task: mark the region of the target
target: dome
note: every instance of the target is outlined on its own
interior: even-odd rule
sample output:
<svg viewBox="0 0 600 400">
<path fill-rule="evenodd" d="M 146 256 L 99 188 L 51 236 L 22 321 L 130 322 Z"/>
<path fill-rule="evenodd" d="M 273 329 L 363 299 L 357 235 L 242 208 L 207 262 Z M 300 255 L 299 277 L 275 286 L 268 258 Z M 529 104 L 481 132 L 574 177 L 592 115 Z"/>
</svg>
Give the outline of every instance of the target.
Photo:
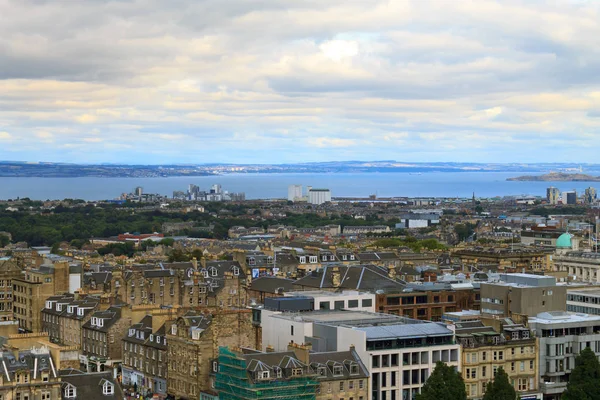
<svg viewBox="0 0 600 400">
<path fill-rule="evenodd" d="M 559 236 L 556 242 L 556 247 L 559 248 L 568 249 L 572 248 L 572 239 L 571 241 L 572 235 L 569 233 L 563 233 L 563 234 Z"/>
</svg>

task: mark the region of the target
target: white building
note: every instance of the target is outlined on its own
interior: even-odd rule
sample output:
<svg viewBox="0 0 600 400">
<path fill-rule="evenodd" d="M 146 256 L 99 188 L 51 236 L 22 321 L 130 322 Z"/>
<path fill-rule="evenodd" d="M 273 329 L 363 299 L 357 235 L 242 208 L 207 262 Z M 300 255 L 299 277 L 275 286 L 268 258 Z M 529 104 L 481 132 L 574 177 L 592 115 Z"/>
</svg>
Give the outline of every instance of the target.
<svg viewBox="0 0 600 400">
<path fill-rule="evenodd" d="M 272 346 L 275 351 L 285 351 L 289 343 L 311 343 L 314 351 L 339 351 L 354 346 L 368 370 L 371 378 L 369 400 L 411 399 L 415 397 L 435 367 L 436 361 L 442 361 L 460 370 L 460 345 L 454 343 L 454 332 L 443 324 L 432 322 L 415 320 L 388 314 L 380 314 L 356 311 L 322 311 L 291 313 L 267 312 L 262 313 L 261 319 L 263 351 L 268 346 Z"/>
<path fill-rule="evenodd" d="M 288 201 L 292 201 L 293 202 L 301 200 L 303 196 L 303 186 L 301 185 L 290 185 L 288 188 Z"/>
<path fill-rule="evenodd" d="M 308 192 L 308 202 L 311 204 L 319 205 L 327 202 L 331 202 L 331 191 L 328 189 L 319 189 L 311 188 Z"/>
<path fill-rule="evenodd" d="M 575 359 L 579 352 L 588 346 L 600 357 L 600 316 L 595 316 L 579 313 L 555 312 L 543 312 L 534 317 L 529 318 L 529 325 L 539 339 L 539 360 L 540 388 L 544 395 L 544 399 L 556 400 L 560 399 L 562 392 L 566 389 L 569 375 L 575 367 Z"/>
<path fill-rule="evenodd" d="M 311 297 L 314 301 L 314 310 L 340 310 L 344 309 L 354 311 L 376 312 L 375 305 L 376 301 L 375 294 L 366 292 L 354 291 L 350 290 L 339 292 L 333 292 L 314 290 L 316 291 L 310 291 L 288 292 L 284 293 L 284 297 Z"/>
</svg>

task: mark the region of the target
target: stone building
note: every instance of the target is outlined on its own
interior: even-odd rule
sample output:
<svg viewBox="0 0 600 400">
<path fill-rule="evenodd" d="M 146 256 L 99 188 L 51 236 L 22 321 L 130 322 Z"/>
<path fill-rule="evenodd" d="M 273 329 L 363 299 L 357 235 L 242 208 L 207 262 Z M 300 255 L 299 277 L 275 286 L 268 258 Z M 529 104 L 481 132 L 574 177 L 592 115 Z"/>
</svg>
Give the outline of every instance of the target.
<svg viewBox="0 0 600 400">
<path fill-rule="evenodd" d="M 551 271 L 553 268 L 553 249 L 543 249 L 539 248 L 531 249 L 491 248 L 468 248 L 456 250 L 451 255 L 460 259 L 461 264 L 470 269 L 475 268 L 482 270 L 491 268 L 503 272 L 534 272 Z"/>
<path fill-rule="evenodd" d="M 69 290 L 69 266 L 67 262 L 60 261 L 53 264 L 49 263 L 45 263 L 38 268 L 25 271 L 24 276 L 13 279 L 13 303 L 14 319 L 18 321 L 20 330 L 27 332 L 38 332 L 42 330 L 41 310 L 45 308 L 45 300 L 50 297 L 56 294 L 67 293 Z"/>
<path fill-rule="evenodd" d="M 82 326 L 90 319 L 93 312 L 97 310 L 99 306 L 99 299 L 94 297 L 89 296 L 78 299 L 72 294 L 61 295 L 53 296 L 47 299 L 44 308 L 41 312 L 42 326 L 42 331 L 48 333 L 51 342 L 66 346 L 74 346 L 81 349 Z"/>
<path fill-rule="evenodd" d="M 218 350 L 220 346 L 242 347 L 254 347 L 254 341 L 250 309 L 228 309 L 205 314 L 190 311 L 172 323 L 167 333 L 168 353 L 168 394 L 179 398 L 198 398 L 201 392 L 211 392 L 214 387 L 214 381 L 211 376 L 212 372 L 212 363 L 218 356 Z"/>
<path fill-rule="evenodd" d="M 0 373 L 0 398 L 8 400 L 52 400 L 61 398 L 61 383 L 57 373 L 57 367 L 50 353 L 47 349 L 40 348 L 27 351 L 20 351 L 15 353 L 4 351 L 0 352 L 0 363 L 3 367 Z"/>
<path fill-rule="evenodd" d="M 532 399 L 542 399 L 539 389 L 538 354 L 537 343 L 533 333 L 522 325 L 514 324 L 502 326 L 500 332 L 495 331 L 493 327 L 486 326 L 480 321 L 456 322 L 456 338 L 462 348 L 462 374 L 469 399 L 481 399 L 485 393 L 487 385 L 493 378 L 498 368 L 502 367 L 508 375 L 510 381 L 521 398 Z"/>
<path fill-rule="evenodd" d="M 119 384 L 110 372 L 99 372 L 91 373 L 85 372 L 75 369 L 64 369 L 59 372 L 61 377 L 62 385 L 62 399 L 66 400 L 70 399 L 75 400 L 83 399 L 88 400 L 121 400 L 125 398 L 124 394 Z M 58 399 L 61 397 L 55 397 Z"/>
<path fill-rule="evenodd" d="M 13 279 L 22 278 L 23 273 L 20 267 L 18 266 L 16 261 L 10 258 L 0 258 L 0 321 L 13 321 Z"/>
<path fill-rule="evenodd" d="M 137 385 L 139 391 L 145 394 L 153 394 L 166 398 L 167 390 L 167 376 L 168 366 L 166 333 L 164 324 L 157 329 L 153 328 L 153 319 L 152 315 L 147 315 L 138 323 L 128 328 L 126 336 L 122 338 L 123 346 L 122 383 L 126 386 L 132 386 Z"/>
<path fill-rule="evenodd" d="M 82 364 L 88 372 L 104 371 L 107 367 L 117 369 L 122 361 L 122 347 L 121 339 L 131 324 L 131 318 L 124 312 L 125 310 L 121 307 L 114 306 L 104 311 L 98 311 L 94 312 L 89 320 L 82 326 L 82 354 L 80 358 Z"/>
</svg>

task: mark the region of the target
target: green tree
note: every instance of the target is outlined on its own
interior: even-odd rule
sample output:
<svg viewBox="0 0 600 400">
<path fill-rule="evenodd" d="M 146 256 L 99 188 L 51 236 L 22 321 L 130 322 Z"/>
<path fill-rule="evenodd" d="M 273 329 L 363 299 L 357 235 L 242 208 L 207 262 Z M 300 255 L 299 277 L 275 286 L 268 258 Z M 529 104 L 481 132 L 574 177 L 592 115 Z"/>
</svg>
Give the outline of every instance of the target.
<svg viewBox="0 0 600 400">
<path fill-rule="evenodd" d="M 600 399 L 600 385 L 597 383 L 600 382 L 600 363 L 592 350 L 588 346 L 575 358 L 575 367 L 570 375 L 566 390 L 562 396 L 562 400 L 591 400 Z"/>
<path fill-rule="evenodd" d="M 8 235 L 0 234 L 0 247 L 6 247 L 10 242 Z"/>
<path fill-rule="evenodd" d="M 501 366 L 497 371 L 493 381 L 489 382 L 487 386 L 485 396 L 484 394 L 483 400 L 517 400 L 517 394 L 513 386 L 510 384 L 508 376 Z"/>
<path fill-rule="evenodd" d="M 421 394 L 417 395 L 417 400 L 466 400 L 467 397 L 464 382 L 458 371 L 456 371 L 454 367 L 449 366 L 442 362 L 438 362 L 433 372 L 424 384 Z"/>
</svg>

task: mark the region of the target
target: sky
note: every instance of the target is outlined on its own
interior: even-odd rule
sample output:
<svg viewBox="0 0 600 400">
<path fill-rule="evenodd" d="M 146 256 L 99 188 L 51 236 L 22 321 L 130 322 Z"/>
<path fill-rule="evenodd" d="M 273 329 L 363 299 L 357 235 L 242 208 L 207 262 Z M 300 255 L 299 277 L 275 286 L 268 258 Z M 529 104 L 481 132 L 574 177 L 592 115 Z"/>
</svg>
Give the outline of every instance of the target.
<svg viewBox="0 0 600 400">
<path fill-rule="evenodd" d="M 0 0 L 0 160 L 149 164 L 182 163 L 273 163 L 354 160 L 489 162 L 598 162 L 600 119 L 600 1 L 392 0 L 168 0 Z"/>
</svg>

